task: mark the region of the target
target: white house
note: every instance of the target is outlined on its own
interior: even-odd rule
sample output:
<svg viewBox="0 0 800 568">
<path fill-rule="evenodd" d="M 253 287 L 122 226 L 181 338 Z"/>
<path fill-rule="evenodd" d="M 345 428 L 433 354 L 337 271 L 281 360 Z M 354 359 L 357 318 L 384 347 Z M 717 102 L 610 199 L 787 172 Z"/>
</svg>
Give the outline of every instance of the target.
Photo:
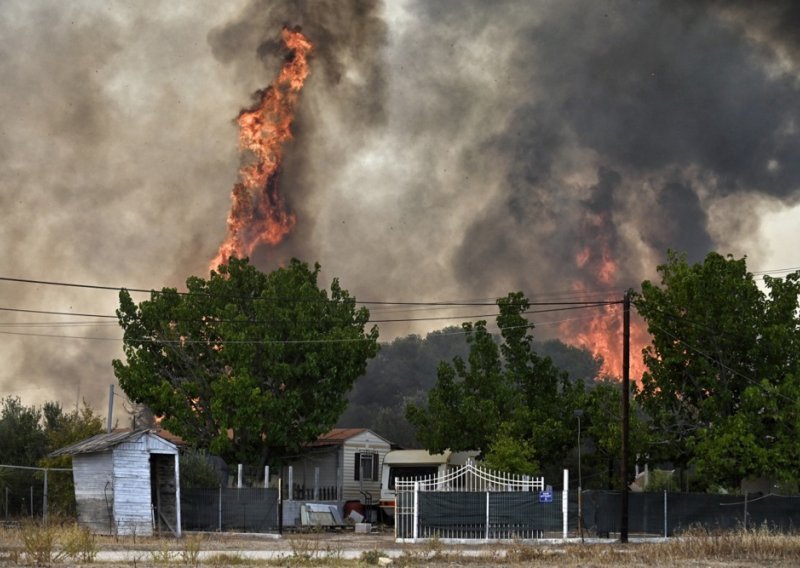
<svg viewBox="0 0 800 568">
<path fill-rule="evenodd" d="M 71 455 L 79 523 L 98 533 L 150 536 L 156 530 L 169 530 L 179 537 L 181 532 L 179 459 L 177 445 L 154 430 L 118 431 L 97 435 L 54 452 L 52 456 Z"/>
<path fill-rule="evenodd" d="M 361 428 L 334 428 L 304 448 L 301 454 L 285 463 L 282 472 L 284 502 L 293 500 L 306 502 L 319 501 L 335 502 L 341 505 L 349 501 L 358 501 L 367 506 L 377 505 L 380 493 L 381 468 L 384 457 L 391 449 L 390 442 L 370 430 Z"/>
</svg>

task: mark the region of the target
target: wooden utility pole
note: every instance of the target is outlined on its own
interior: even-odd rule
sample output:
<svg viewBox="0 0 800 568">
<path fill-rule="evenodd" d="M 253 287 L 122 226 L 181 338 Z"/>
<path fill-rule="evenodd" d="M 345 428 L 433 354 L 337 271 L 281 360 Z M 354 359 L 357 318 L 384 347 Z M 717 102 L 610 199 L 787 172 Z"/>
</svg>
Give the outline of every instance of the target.
<svg viewBox="0 0 800 568">
<path fill-rule="evenodd" d="M 630 365 L 630 301 L 631 291 L 627 290 L 623 300 L 623 345 L 622 368 L 622 444 L 621 479 L 622 484 L 621 503 L 620 542 L 628 543 L 628 526 L 629 522 L 628 507 L 628 494 L 629 490 L 628 483 L 629 441 L 629 417 L 630 403 L 629 399 L 630 385 L 629 369 Z"/>
</svg>

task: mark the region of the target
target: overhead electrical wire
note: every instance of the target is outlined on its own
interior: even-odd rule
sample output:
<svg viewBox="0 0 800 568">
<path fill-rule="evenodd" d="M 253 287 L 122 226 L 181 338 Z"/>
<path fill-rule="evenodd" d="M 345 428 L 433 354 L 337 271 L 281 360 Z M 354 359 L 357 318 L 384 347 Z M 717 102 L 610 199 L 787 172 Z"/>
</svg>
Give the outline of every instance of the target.
<svg viewBox="0 0 800 568">
<path fill-rule="evenodd" d="M 488 298 L 475 300 L 412 301 L 356 300 L 357 304 L 364 305 L 387 306 L 457 307 L 464 306 L 497 306 L 497 300 Z M 163 290 L 112 286 L 19 278 L 0 276 L 0 282 L 7 282 L 88 289 L 94 289 L 110 291 L 118 291 L 125 290 L 130 292 L 163 294 Z M 585 298 L 595 296 L 609 297 L 615 295 L 616 290 L 604 290 L 602 291 L 560 292 L 535 294 L 530 297 Z M 578 303 L 594 304 L 599 300 L 567 300 L 533 301 L 529 299 L 529 305 L 570 305 Z M 316 300 L 274 297 L 270 298 L 256 297 L 248 297 L 247 299 L 290 302 L 305 302 L 334 301 L 329 299 L 323 300 Z M 184 292 L 176 291 L 177 294 L 190 296 L 194 295 L 208 296 L 207 293 Z M 621 296 L 623 292 L 619 291 L 617 295 Z"/>
<path fill-rule="evenodd" d="M 122 341 L 122 338 L 113 338 L 36 333 L 28 332 L 6 331 L 0 330 L 0 334 L 7 335 L 59 338 L 96 340 L 103 341 Z M 366 323 L 394 323 L 402 321 L 408 322 L 438 320 L 469 319 L 475 320 L 486 317 L 496 317 L 500 314 L 481 314 L 481 315 L 428 318 L 384 320 L 370 320 Z M 235 341 L 223 340 L 218 343 L 229 343 L 308 343 L 344 341 L 358 341 L 364 338 L 354 340 L 252 340 Z M 607 303 L 590 305 L 581 305 L 540 310 L 529 310 L 520 313 L 527 315 L 558 312 L 597 307 L 607 307 Z M 177 343 L 207 343 L 207 340 L 197 340 L 181 339 L 173 341 Z M 272 323 L 270 322 L 255 322 L 234 320 L 233 323 Z M 535 324 L 529 324 L 521 327 L 535 327 Z M 136 339 L 140 341 L 145 341 L 148 339 Z"/>
</svg>

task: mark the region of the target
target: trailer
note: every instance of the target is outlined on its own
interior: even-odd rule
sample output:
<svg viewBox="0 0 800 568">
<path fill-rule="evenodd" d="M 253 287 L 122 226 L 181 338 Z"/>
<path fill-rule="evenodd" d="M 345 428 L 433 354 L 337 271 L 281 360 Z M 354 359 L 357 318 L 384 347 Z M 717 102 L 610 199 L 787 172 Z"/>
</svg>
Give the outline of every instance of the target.
<svg viewBox="0 0 800 568">
<path fill-rule="evenodd" d="M 385 519 L 394 520 L 396 494 L 395 483 L 398 478 L 420 478 L 445 474 L 454 468 L 465 465 L 470 460 L 474 461 L 480 452 L 475 451 L 452 452 L 448 450 L 442 453 L 433 454 L 425 450 L 395 450 L 387 453 L 384 457 L 381 475 L 381 488 L 379 505 Z"/>
</svg>

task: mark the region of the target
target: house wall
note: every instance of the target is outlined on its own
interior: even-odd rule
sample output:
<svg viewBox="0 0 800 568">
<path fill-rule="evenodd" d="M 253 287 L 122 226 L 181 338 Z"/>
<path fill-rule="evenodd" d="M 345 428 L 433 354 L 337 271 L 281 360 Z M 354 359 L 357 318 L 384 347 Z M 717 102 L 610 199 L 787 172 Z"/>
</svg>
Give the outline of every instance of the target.
<svg viewBox="0 0 800 568">
<path fill-rule="evenodd" d="M 113 512 L 114 492 L 112 470 L 112 451 L 81 455 L 75 455 L 72 460 L 73 476 L 77 508 L 78 522 L 96 533 L 102 533 L 109 534 L 113 532 Z"/>
<path fill-rule="evenodd" d="M 369 431 L 365 431 L 346 440 L 343 446 L 342 466 L 342 480 L 343 488 L 342 501 L 355 500 L 366 501 L 361 492 L 362 490 L 369 493 L 372 499 L 372 504 L 377 504 L 380 498 L 381 472 L 384 457 L 390 450 L 390 444 L 384 439 Z M 359 475 L 360 479 L 355 480 L 355 454 L 363 452 L 374 452 L 378 461 L 377 472 L 373 479 L 365 479 L 363 474 Z"/>
</svg>

